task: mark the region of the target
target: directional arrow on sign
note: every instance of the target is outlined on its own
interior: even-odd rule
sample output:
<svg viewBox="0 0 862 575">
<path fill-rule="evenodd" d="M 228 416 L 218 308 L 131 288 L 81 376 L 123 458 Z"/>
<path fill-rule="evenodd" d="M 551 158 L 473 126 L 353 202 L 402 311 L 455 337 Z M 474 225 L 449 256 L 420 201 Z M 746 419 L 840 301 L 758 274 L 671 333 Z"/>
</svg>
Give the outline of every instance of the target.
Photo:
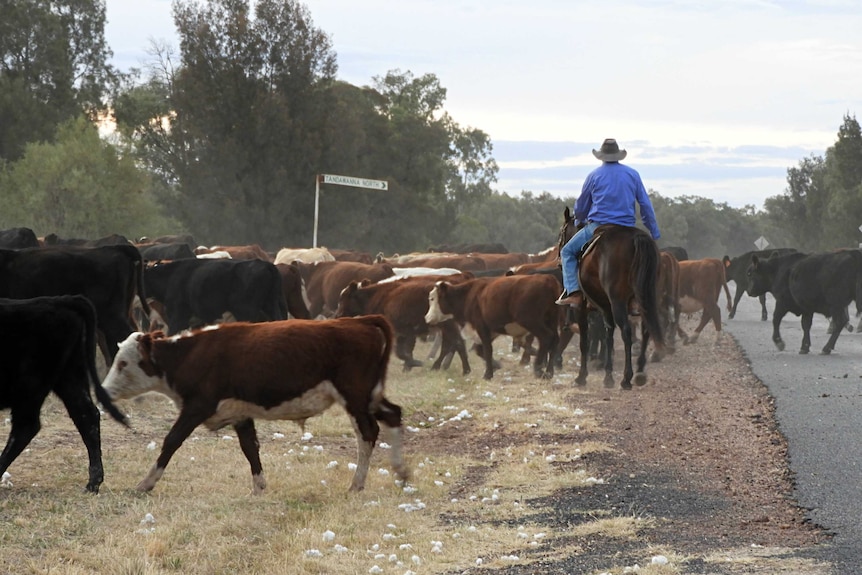
<svg viewBox="0 0 862 575">
<path fill-rule="evenodd" d="M 322 183 L 334 184 L 348 186 L 380 190 L 388 190 L 388 181 L 377 180 L 346 176 L 326 174 L 322 174 Z"/>
</svg>

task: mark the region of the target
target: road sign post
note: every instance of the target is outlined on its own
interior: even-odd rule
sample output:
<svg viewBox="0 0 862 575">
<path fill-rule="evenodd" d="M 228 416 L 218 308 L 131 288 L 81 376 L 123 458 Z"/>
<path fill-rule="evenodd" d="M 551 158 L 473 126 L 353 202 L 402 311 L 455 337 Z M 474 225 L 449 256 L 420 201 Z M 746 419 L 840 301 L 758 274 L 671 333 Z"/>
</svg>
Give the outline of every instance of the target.
<svg viewBox="0 0 862 575">
<path fill-rule="evenodd" d="M 319 208 L 320 183 L 331 184 L 372 189 L 385 191 L 388 190 L 388 182 L 384 180 L 375 180 L 350 176 L 346 176 L 327 174 L 319 174 L 316 179 L 314 221 L 313 242 L 312 247 L 317 247 L 317 239 Z"/>
</svg>

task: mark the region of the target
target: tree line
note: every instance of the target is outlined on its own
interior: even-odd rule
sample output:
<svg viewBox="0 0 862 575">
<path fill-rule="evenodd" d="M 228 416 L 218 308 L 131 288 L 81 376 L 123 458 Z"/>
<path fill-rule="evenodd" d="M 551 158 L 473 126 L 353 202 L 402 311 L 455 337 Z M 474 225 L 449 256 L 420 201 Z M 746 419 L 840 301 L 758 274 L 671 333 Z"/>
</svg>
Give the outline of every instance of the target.
<svg viewBox="0 0 862 575">
<path fill-rule="evenodd" d="M 292 0 L 248 0 L 173 1 L 173 15 L 180 46 L 151 44 L 147 65 L 123 72 L 108 64 L 111 52 L 104 39 L 105 2 L 97 0 L 0 0 L 4 15 L 0 29 L 0 227 L 29 226 L 41 234 L 91 238 L 116 233 L 134 237 L 187 231 L 203 244 L 260 244 L 269 250 L 310 245 L 313 232 L 317 173 L 356 175 L 389 181 L 388 192 L 332 186 L 322 188 L 319 206 L 319 244 L 388 253 L 418 250 L 444 243 L 500 242 L 511 251 L 539 252 L 555 243 L 564 208 L 576 199 L 525 190 L 515 197 L 494 189 L 498 170 L 490 137 L 479 128 L 462 126 L 445 110 L 447 90 L 435 75 L 389 69 L 363 87 L 337 80 L 337 57 L 327 33 L 315 26 L 308 7 Z M 767 199 L 761 211 L 751 206 L 739 209 L 695 195 L 669 199 L 650 189 L 662 236 L 660 244 L 685 246 L 692 257 L 732 255 L 753 249 L 755 240 L 764 235 L 774 247 L 790 246 L 809 251 L 856 246 L 862 215 L 862 133 L 854 115 L 846 113 L 832 147 L 788 169 L 785 193 Z"/>
</svg>

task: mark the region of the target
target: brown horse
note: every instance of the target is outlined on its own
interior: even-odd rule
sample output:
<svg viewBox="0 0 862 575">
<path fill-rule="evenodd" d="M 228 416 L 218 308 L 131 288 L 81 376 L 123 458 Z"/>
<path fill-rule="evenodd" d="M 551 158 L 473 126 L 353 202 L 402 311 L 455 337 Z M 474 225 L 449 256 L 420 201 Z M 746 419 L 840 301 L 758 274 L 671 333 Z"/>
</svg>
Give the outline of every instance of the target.
<svg viewBox="0 0 862 575">
<path fill-rule="evenodd" d="M 652 338 L 657 348 L 663 348 L 664 343 L 657 303 L 657 277 L 660 259 L 659 252 L 655 242 L 648 233 L 637 228 L 617 225 L 601 225 L 596 230 L 592 241 L 588 243 L 580 257 L 579 280 L 586 304 L 581 306 L 576 316 L 580 332 L 581 367 L 575 382 L 579 385 L 586 385 L 589 345 L 588 308 L 600 310 L 607 328 L 606 339 L 605 387 L 613 387 L 614 327 L 620 327 L 625 350 L 625 368 L 621 384 L 622 389 L 631 389 L 633 376 L 636 385 L 646 384 L 644 369 L 648 342 Z M 632 327 L 628 317 L 631 303 L 636 303 L 642 316 L 642 339 L 637 364 L 637 375 L 632 372 Z M 558 245 L 560 250 L 576 232 L 573 218 L 567 206 L 564 213 L 565 222 L 561 228 Z"/>
</svg>

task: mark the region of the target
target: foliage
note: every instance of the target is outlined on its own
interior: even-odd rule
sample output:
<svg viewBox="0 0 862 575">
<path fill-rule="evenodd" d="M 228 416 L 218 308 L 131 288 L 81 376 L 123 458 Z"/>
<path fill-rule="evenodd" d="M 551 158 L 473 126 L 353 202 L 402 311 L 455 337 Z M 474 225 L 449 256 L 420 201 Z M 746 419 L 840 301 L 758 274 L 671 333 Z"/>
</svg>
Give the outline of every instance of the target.
<svg viewBox="0 0 862 575">
<path fill-rule="evenodd" d="M 115 148 L 101 139 L 95 126 L 85 118 L 80 117 L 60 124 L 55 143 L 33 143 L 26 146 L 23 157 L 0 175 L 0 200 L 4 207 L 0 215 L 0 228 L 23 226 L 32 228 L 39 236 L 54 233 L 62 237 L 83 238 L 96 238 L 118 233 L 131 237 L 177 231 L 177 224 L 168 218 L 163 218 L 151 192 L 150 176 L 136 167 L 133 156 Z"/>
<path fill-rule="evenodd" d="M 0 158 L 10 161 L 21 157 L 27 142 L 51 140 L 58 124 L 84 112 L 94 119 L 104 108 L 104 97 L 115 79 L 113 69 L 106 63 L 111 53 L 104 41 L 105 0 L 0 0 L 0 84 Z"/>
</svg>

